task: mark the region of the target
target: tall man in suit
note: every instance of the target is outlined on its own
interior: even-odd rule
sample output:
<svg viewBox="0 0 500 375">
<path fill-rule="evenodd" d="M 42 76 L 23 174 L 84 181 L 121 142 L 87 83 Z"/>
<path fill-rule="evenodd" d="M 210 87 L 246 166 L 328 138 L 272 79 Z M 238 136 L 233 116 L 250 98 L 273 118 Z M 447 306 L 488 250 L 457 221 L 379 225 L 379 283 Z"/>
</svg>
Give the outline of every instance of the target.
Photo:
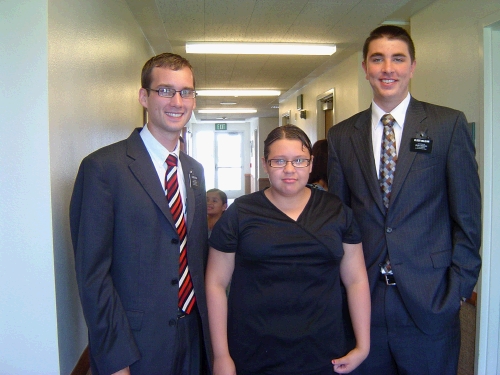
<svg viewBox="0 0 500 375">
<path fill-rule="evenodd" d="M 135 129 L 127 139 L 96 151 L 82 161 L 75 184 L 70 207 L 70 220 L 79 292 L 88 329 L 92 374 L 173 375 L 203 375 L 208 373 L 209 341 L 204 276 L 207 254 L 207 218 L 204 173 L 200 164 L 180 150 L 179 136 L 195 108 L 195 86 L 192 68 L 187 60 L 178 55 L 166 53 L 153 57 L 143 67 L 138 101 L 148 110 L 148 123 L 142 128 Z"/>
<path fill-rule="evenodd" d="M 416 65 L 413 41 L 405 30 L 394 26 L 382 26 L 371 32 L 364 45 L 362 66 L 373 90 L 373 99 L 371 107 L 336 125 L 329 132 L 329 190 L 337 195 L 352 208 L 362 231 L 363 245 L 372 298 L 371 350 L 368 358 L 353 374 L 425 374 L 456 375 L 460 343 L 459 311 L 462 298 L 470 296 L 476 283 L 481 263 L 479 254 L 481 227 L 480 217 L 481 199 L 475 152 L 464 114 L 455 110 L 419 101 L 409 95 L 408 87 Z M 384 114 L 392 115 L 386 119 L 381 120 Z"/>
</svg>

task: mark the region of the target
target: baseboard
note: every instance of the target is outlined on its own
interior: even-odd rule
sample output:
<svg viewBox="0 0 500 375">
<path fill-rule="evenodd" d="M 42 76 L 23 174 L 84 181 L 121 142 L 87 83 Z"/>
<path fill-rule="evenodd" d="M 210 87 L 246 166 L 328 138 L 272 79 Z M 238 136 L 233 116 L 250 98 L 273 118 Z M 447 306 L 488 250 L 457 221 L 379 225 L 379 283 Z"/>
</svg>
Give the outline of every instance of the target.
<svg viewBox="0 0 500 375">
<path fill-rule="evenodd" d="M 471 298 L 466 299 L 466 302 L 474 306 L 478 305 L 477 304 L 477 294 L 474 290 L 472 294 L 470 297 Z"/>
<path fill-rule="evenodd" d="M 79 360 L 70 375 L 86 375 L 89 373 L 90 365 L 90 361 L 88 345 L 84 350 L 79 359 Z"/>
</svg>

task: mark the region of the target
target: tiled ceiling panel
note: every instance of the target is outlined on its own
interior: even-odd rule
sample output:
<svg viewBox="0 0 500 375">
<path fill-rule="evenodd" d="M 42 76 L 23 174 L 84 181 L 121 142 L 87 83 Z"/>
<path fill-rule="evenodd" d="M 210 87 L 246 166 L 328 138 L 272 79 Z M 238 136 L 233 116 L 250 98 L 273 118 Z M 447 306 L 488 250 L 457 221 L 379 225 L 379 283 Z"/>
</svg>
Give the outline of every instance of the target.
<svg viewBox="0 0 500 375">
<path fill-rule="evenodd" d="M 409 17 L 435 0 L 346 0 L 342 1 L 326 0 L 126 0 L 155 52 L 159 53 L 170 51 L 187 57 L 193 66 L 195 71 L 197 89 L 224 88 L 267 88 L 281 90 L 283 98 L 294 94 L 296 89 L 360 49 L 364 40 L 370 31 L 386 20 L 407 21 Z M 337 43 L 337 53 L 331 56 L 308 56 L 218 55 L 186 54 L 185 45 L 186 41 L 282 42 Z M 278 116 L 278 110 L 270 107 L 278 102 L 279 98 L 236 98 L 238 107 L 259 109 L 256 116 Z M 223 107 L 220 103 L 232 98 L 197 97 L 197 109 Z M 198 119 L 213 119 L 218 116 L 195 113 Z M 224 115 L 229 119 L 240 118 L 245 115 Z"/>
</svg>

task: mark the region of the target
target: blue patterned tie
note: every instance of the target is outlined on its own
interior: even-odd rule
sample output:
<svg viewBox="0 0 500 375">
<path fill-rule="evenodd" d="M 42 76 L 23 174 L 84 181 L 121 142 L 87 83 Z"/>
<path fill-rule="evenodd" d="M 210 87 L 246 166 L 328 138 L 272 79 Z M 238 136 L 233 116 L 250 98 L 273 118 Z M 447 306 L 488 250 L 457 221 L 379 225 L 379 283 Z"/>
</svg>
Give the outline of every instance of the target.
<svg viewBox="0 0 500 375">
<path fill-rule="evenodd" d="M 386 114 L 382 117 L 381 121 L 384 127 L 383 131 L 380 162 L 379 181 L 382 193 L 383 201 L 385 207 L 388 209 L 392 185 L 393 182 L 397 159 L 395 135 L 393 127 L 395 120 L 391 114 Z"/>
</svg>

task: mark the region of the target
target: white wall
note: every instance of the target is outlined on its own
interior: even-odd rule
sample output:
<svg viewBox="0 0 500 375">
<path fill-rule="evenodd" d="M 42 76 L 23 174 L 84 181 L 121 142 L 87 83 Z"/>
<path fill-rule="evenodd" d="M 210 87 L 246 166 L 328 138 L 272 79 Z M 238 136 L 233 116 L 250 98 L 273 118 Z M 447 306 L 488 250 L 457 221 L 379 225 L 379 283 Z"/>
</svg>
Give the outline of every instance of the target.
<svg viewBox="0 0 500 375">
<path fill-rule="evenodd" d="M 56 315 L 56 305 L 52 230 L 49 151 L 49 121 L 47 27 L 47 2 L 36 0 L 1 0 L 0 6 L 0 130 L 2 135 L 0 139 L 0 313 L 0 374 L 59 374 L 59 367 Z"/>
<path fill-rule="evenodd" d="M 103 146 L 128 137 L 134 128 L 142 125 L 142 108 L 137 99 L 140 86 L 140 73 L 143 65 L 153 54 L 140 29 L 133 17 L 125 0 L 50 0 L 49 5 L 49 86 L 50 157 L 50 174 L 52 186 L 52 206 L 59 348 L 62 375 L 71 372 L 87 343 L 87 331 L 81 310 L 75 278 L 73 252 L 70 240 L 68 215 L 69 203 L 75 176 L 81 159 L 91 152 Z"/>
<path fill-rule="evenodd" d="M 261 159 L 263 158 L 264 154 L 264 141 L 272 130 L 280 125 L 278 118 L 258 118 L 258 138 L 256 142 L 256 151 L 258 156 L 258 160 L 256 161 L 257 173 L 258 178 L 266 178 L 268 177 L 263 168 Z M 256 190 L 258 190 L 258 179 L 256 185 Z"/>
<path fill-rule="evenodd" d="M 81 158 L 95 149 L 125 137 L 142 122 L 142 110 L 136 99 L 140 83 L 140 69 L 152 53 L 124 0 L 93 0 L 82 2 L 74 0 L 5 0 L 0 3 L 0 62 L 0 113 L 2 132 L 0 152 L 0 210 L 1 214 L 0 241 L 0 374 L 70 374 L 87 343 L 85 323 L 81 311 L 74 273 L 74 263 L 68 224 L 68 206 L 73 183 Z"/>
<path fill-rule="evenodd" d="M 362 58 L 361 52 L 352 55 L 330 70 L 326 72 L 306 86 L 302 88 L 282 102 L 280 102 L 280 115 L 289 111 L 291 112 L 289 123 L 297 125 L 307 133 L 313 143 L 317 140 L 317 115 L 324 116 L 322 112 L 317 114 L 317 96 L 333 88 L 335 89 L 334 102 L 335 113 L 334 114 L 334 123 L 337 123 L 353 115 L 369 106 L 372 98 L 371 89 L 368 82 L 364 77 L 364 73 L 361 66 Z M 296 98 L 299 94 L 303 94 L 303 105 L 306 110 L 306 119 L 301 119 L 296 107 Z"/>
</svg>

